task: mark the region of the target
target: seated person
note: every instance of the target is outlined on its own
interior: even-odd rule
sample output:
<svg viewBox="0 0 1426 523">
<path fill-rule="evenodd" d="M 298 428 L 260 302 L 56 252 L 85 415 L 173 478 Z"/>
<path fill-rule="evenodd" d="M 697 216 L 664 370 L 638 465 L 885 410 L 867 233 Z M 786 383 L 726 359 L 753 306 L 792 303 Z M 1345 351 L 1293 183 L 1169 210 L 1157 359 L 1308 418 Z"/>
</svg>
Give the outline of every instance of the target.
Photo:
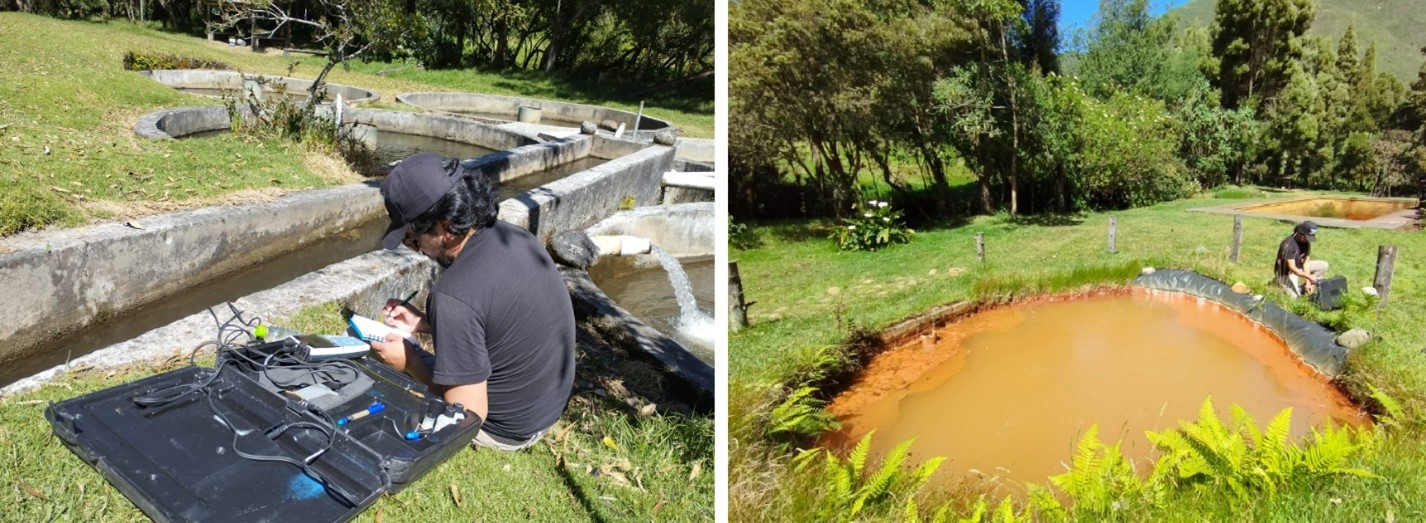
<svg viewBox="0 0 1426 523">
<path fill-rule="evenodd" d="M 1294 298 L 1313 292 L 1318 282 L 1328 269 L 1329 265 L 1326 261 L 1310 259 L 1311 244 L 1316 241 L 1317 225 L 1309 220 L 1296 225 L 1293 233 L 1281 242 L 1274 265 L 1275 282 L 1282 287 Z"/>
</svg>

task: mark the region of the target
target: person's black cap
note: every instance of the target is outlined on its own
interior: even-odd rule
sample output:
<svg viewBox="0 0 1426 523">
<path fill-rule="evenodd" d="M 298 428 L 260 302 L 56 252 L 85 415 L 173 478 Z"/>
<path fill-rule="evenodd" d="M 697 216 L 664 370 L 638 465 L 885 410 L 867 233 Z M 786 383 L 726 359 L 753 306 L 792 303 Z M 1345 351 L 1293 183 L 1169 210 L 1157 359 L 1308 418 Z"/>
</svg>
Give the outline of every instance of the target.
<svg viewBox="0 0 1426 523">
<path fill-rule="evenodd" d="M 1315 242 L 1318 229 L 1318 227 L 1313 221 L 1305 221 L 1296 225 L 1294 230 L 1296 234 L 1301 234 L 1306 238 L 1308 242 Z"/>
<path fill-rule="evenodd" d="M 407 158 L 396 165 L 381 184 L 381 192 L 391 222 L 383 236 L 382 244 L 385 249 L 396 249 L 402 244 L 408 224 L 427 212 L 451 190 L 458 179 L 459 165 L 454 161 L 448 161 L 435 153 L 420 153 Z"/>
</svg>

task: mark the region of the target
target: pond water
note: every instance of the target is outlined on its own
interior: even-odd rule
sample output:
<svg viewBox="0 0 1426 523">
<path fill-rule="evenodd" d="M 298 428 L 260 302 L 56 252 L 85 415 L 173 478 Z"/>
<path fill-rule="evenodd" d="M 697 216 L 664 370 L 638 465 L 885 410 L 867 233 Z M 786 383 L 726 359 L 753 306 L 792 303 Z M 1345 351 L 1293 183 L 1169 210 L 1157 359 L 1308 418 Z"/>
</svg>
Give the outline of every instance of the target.
<svg viewBox="0 0 1426 523">
<path fill-rule="evenodd" d="M 1284 202 L 1242 207 L 1243 212 L 1322 218 L 1334 218 L 1358 221 L 1366 221 L 1416 207 L 1418 202 L 1398 199 L 1342 198 L 1313 198 Z"/>
<path fill-rule="evenodd" d="M 881 454 L 914 437 L 911 453 L 916 462 L 939 455 L 948 458 L 937 478 L 998 477 L 1013 486 L 1025 481 L 1047 484 L 1047 476 L 1064 472 L 1080 435 L 1095 423 L 1104 442 L 1122 438 L 1124 455 L 1136 460 L 1152 459 L 1153 449 L 1143 432 L 1176 428 L 1180 420 L 1195 420 L 1204 399 L 1211 396 L 1220 416 L 1227 420 L 1230 405 L 1239 404 L 1263 425 L 1284 408 L 1293 407 L 1292 433 L 1298 437 L 1325 423 L 1365 423 L 1364 415 L 1322 377 L 1296 357 L 1279 337 L 1245 317 L 1214 302 L 1178 293 L 1127 290 L 1068 300 L 1040 300 L 979 313 L 929 333 L 876 358 L 847 391 L 837 397 L 827 408 L 843 422 L 842 430 L 824 437 L 824 444 L 845 449 L 874 428 L 873 453 Z"/>
</svg>

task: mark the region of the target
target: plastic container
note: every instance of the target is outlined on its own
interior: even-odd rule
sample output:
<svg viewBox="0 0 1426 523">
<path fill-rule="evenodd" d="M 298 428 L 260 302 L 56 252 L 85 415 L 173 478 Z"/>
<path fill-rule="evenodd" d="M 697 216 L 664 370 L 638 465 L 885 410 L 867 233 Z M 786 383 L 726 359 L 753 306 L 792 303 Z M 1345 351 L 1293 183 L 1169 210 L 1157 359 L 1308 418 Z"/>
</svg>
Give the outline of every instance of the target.
<svg viewBox="0 0 1426 523">
<path fill-rule="evenodd" d="M 289 337 L 298 336 L 304 333 L 297 330 L 281 326 L 268 324 L 260 324 L 253 329 L 254 336 L 260 340 L 265 341 L 273 341 L 285 339 Z"/>
</svg>

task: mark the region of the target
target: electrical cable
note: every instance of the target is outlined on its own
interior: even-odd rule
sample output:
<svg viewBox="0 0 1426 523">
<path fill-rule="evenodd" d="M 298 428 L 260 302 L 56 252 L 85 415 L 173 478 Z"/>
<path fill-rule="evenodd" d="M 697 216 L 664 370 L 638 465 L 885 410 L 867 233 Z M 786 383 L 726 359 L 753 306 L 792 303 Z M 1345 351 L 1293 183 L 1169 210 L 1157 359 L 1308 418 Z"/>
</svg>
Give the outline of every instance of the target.
<svg viewBox="0 0 1426 523">
<path fill-rule="evenodd" d="M 211 375 L 201 381 L 162 388 L 133 398 L 135 404 L 144 408 L 163 406 L 195 393 L 202 393 L 210 409 L 226 428 L 233 432 L 233 451 L 240 457 L 251 460 L 288 463 L 298 467 L 308 476 L 322 485 L 341 502 L 349 506 L 358 505 L 355 497 L 311 467 L 312 463 L 333 447 L 337 432 L 335 423 L 328 414 L 304 401 L 299 404 L 325 424 L 308 421 L 285 422 L 265 431 L 268 438 L 275 440 L 293 428 L 316 430 L 326 436 L 326 444 L 300 461 L 286 456 L 247 453 L 238 448 L 239 431 L 215 403 L 211 387 L 229 364 L 240 368 L 245 363 L 266 375 L 272 362 L 310 369 L 314 375 L 319 372 L 329 373 L 336 372 L 323 365 L 310 365 L 290 353 L 291 349 L 298 346 L 295 342 L 281 345 L 266 355 L 261 363 L 250 356 L 246 350 L 254 340 L 250 328 L 259 324 L 259 319 L 246 320 L 239 309 L 229 301 L 228 306 L 234 315 L 226 321 L 221 321 L 211 307 L 209 311 L 218 327 L 217 338 L 199 344 L 190 354 L 189 359 L 192 365 L 199 350 L 208 345 L 216 345 L 219 352 L 228 351 L 235 359 L 219 358 Z M 237 344 L 244 335 L 249 344 L 241 345 Z"/>
</svg>

